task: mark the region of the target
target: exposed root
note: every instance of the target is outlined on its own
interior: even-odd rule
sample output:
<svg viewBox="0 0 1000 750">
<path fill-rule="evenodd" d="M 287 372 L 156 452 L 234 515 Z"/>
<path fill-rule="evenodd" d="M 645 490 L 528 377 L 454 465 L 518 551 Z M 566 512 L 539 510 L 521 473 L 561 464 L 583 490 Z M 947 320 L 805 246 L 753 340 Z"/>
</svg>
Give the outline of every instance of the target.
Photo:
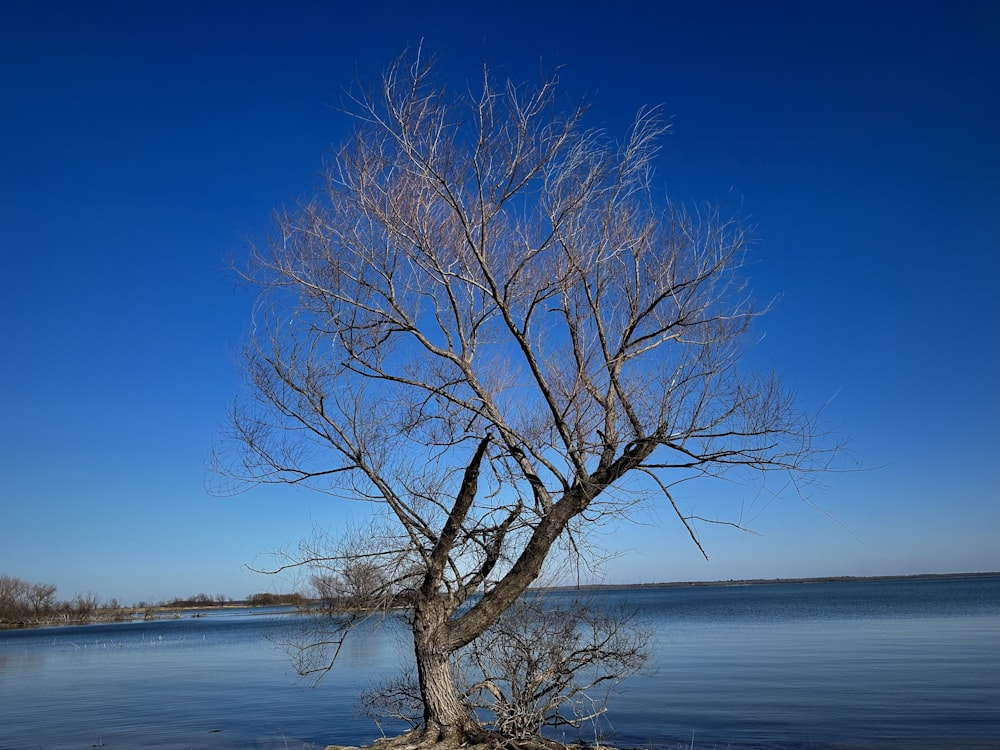
<svg viewBox="0 0 1000 750">
<path fill-rule="evenodd" d="M 431 728 L 416 729 L 395 737 L 379 739 L 370 746 L 361 748 L 333 745 L 326 746 L 325 750 L 584 750 L 585 745 L 566 745 L 550 739 L 540 737 L 517 739 L 503 736 L 480 727 L 474 727 L 463 732 L 457 731 L 442 731 Z"/>
</svg>

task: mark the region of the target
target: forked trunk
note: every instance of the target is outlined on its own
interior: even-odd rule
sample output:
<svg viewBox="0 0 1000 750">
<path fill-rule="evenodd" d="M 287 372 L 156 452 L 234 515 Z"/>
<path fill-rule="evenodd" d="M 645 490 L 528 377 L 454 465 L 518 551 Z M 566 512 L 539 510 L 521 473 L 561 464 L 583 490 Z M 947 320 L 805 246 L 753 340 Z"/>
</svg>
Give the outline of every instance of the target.
<svg viewBox="0 0 1000 750">
<path fill-rule="evenodd" d="M 452 650 L 443 613 L 432 607 L 417 607 L 413 626 L 414 644 L 420 691 L 424 706 L 424 726 L 429 740 L 434 741 L 444 739 L 460 739 L 472 732 L 477 725 L 472 716 L 470 710 L 457 691 L 450 661 Z"/>
</svg>

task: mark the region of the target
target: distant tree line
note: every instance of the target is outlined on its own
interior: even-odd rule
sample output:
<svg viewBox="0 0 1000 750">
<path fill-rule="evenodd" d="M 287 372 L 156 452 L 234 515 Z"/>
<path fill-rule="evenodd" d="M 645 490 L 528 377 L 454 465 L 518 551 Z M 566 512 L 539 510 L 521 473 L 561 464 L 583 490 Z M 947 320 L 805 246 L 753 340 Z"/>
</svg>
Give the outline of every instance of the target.
<svg viewBox="0 0 1000 750">
<path fill-rule="evenodd" d="M 12 576 L 0 575 L 0 628 L 25 627 L 44 624 L 89 622 L 100 619 L 105 620 L 126 619 L 132 616 L 132 610 L 123 608 L 115 598 L 102 605 L 94 593 L 76 594 L 71 600 L 61 601 L 56 599 L 57 586 L 50 584 L 28 582 Z"/>
<path fill-rule="evenodd" d="M 254 593 L 242 601 L 236 601 L 222 594 L 210 595 L 201 593 L 186 597 L 179 597 L 156 604 L 142 602 L 130 607 L 123 606 L 114 598 L 102 604 L 95 593 L 77 594 L 71 599 L 62 602 L 56 598 L 57 587 L 51 584 L 30 582 L 8 575 L 0 575 L 0 629 L 27 627 L 45 625 L 127 620 L 142 615 L 147 619 L 154 619 L 165 611 L 230 606 L 249 606 L 253 607 L 282 606 L 305 607 L 313 602 L 301 593 Z"/>
<path fill-rule="evenodd" d="M 246 604 L 253 607 L 280 606 L 303 606 L 309 603 L 308 599 L 300 593 L 281 594 L 269 593 L 256 593 L 247 598 Z"/>
<path fill-rule="evenodd" d="M 232 600 L 221 594 L 213 596 L 204 593 L 200 593 L 186 598 L 179 597 L 164 603 L 162 606 L 168 608 L 197 608 L 219 606 L 224 605 Z"/>
<path fill-rule="evenodd" d="M 311 603 L 308 598 L 298 593 L 286 593 L 288 594 L 262 592 L 252 594 L 244 600 L 235 600 L 222 594 L 218 594 L 213 596 L 203 593 L 187 597 L 178 597 L 153 606 L 143 604 L 139 607 L 151 609 L 197 609 L 228 606 L 248 606 L 253 607 L 276 606 L 303 606 Z"/>
</svg>

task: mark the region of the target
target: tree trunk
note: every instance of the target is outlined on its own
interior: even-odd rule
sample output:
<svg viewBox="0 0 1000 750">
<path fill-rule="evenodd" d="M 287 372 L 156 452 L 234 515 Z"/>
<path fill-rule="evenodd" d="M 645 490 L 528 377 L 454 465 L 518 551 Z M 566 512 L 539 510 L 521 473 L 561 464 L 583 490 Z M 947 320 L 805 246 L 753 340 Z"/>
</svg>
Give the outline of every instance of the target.
<svg viewBox="0 0 1000 750">
<path fill-rule="evenodd" d="M 461 739 L 472 731 L 475 725 L 468 707 L 459 695 L 455 685 L 450 659 L 453 649 L 442 604 L 422 602 L 415 608 L 413 625 L 414 645 L 420 691 L 424 706 L 424 725 L 428 740 Z"/>
</svg>

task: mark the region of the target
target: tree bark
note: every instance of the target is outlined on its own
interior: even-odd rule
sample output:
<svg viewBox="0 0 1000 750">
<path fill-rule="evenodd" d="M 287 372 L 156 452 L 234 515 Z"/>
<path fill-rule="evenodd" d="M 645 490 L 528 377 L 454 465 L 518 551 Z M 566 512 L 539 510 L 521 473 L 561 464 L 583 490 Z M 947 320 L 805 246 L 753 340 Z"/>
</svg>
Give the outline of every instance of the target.
<svg viewBox="0 0 1000 750">
<path fill-rule="evenodd" d="M 414 647 L 420 690 L 424 705 L 424 727 L 427 739 L 433 742 L 445 739 L 458 739 L 469 733 L 474 725 L 470 710 L 458 693 L 451 668 L 451 655 L 454 649 L 449 633 L 443 603 L 438 601 L 421 601 L 415 608 L 413 626 Z"/>
</svg>

